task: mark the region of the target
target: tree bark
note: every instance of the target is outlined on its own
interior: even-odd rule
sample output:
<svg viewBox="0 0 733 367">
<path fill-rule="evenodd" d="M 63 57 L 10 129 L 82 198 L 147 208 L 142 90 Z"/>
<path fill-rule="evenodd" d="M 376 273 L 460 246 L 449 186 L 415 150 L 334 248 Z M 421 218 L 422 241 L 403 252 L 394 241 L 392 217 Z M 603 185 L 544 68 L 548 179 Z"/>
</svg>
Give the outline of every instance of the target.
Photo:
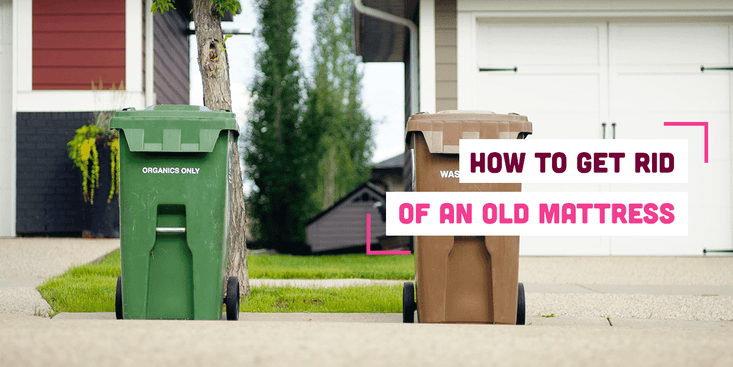
<svg viewBox="0 0 733 367">
<path fill-rule="evenodd" d="M 203 83 L 204 105 L 215 112 L 218 108 L 232 111 L 228 60 L 223 39 L 220 16 L 210 0 L 193 0 L 193 14 L 198 50 L 198 61 Z M 230 152 L 230 156 L 232 164 L 232 177 L 230 181 L 230 218 L 229 247 L 227 263 L 227 276 L 237 276 L 240 283 L 240 293 L 245 296 L 250 294 L 249 282 L 246 258 L 247 252 L 245 233 L 245 211 L 242 178 L 238 145 L 236 139 Z"/>
</svg>

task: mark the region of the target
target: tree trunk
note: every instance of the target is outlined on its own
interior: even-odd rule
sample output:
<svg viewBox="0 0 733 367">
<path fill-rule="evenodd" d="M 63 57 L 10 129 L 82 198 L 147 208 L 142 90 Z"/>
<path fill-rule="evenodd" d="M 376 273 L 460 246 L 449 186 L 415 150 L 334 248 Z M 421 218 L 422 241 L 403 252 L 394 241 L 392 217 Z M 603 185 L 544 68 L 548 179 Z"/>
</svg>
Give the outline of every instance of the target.
<svg viewBox="0 0 733 367">
<path fill-rule="evenodd" d="M 198 48 L 198 61 L 203 82 L 204 105 L 214 111 L 221 109 L 232 111 L 228 61 L 222 34 L 220 15 L 209 0 L 193 0 L 193 17 Z M 245 296 L 250 294 L 246 257 L 247 251 L 245 233 L 245 211 L 243 189 L 238 145 L 236 140 L 230 152 L 232 167 L 232 178 L 230 182 L 230 218 L 229 249 L 227 263 L 227 276 L 238 276 L 240 284 L 240 293 Z"/>
</svg>

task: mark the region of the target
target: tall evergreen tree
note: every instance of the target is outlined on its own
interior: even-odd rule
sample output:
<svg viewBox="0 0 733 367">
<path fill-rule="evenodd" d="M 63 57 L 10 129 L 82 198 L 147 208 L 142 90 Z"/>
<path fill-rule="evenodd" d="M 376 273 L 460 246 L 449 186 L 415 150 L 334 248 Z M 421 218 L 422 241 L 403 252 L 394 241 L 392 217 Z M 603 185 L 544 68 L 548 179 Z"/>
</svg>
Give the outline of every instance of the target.
<svg viewBox="0 0 733 367">
<path fill-rule="evenodd" d="M 373 146 L 372 131 L 372 119 L 363 111 L 360 91 L 363 74 L 361 68 L 361 59 L 352 52 L 353 36 L 352 14 L 349 0 L 322 0 L 316 5 L 313 17 L 315 28 L 315 42 L 313 51 L 314 69 L 311 82 L 308 87 L 308 96 L 306 122 L 311 125 L 320 127 L 322 133 L 320 149 L 313 153 L 320 158 L 318 164 L 318 180 L 314 182 L 313 199 L 319 210 L 325 209 L 361 183 L 368 179 L 370 174 L 370 163 Z"/>
<path fill-rule="evenodd" d="M 310 158 L 313 144 L 319 140 L 317 131 L 303 124 L 301 74 L 296 52 L 297 45 L 293 37 L 296 26 L 298 4 L 293 0 L 254 0 L 259 12 L 260 30 L 256 33 L 261 37 L 260 48 L 256 57 L 257 71 L 252 90 L 254 99 L 253 108 L 249 121 L 248 142 L 245 154 L 248 176 L 253 180 L 255 185 L 249 199 L 252 216 L 257 222 L 253 228 L 256 236 L 265 246 L 284 252 L 298 252 L 305 243 L 305 224 L 311 203 L 308 182 L 313 176 L 307 169 L 314 164 Z"/>
</svg>

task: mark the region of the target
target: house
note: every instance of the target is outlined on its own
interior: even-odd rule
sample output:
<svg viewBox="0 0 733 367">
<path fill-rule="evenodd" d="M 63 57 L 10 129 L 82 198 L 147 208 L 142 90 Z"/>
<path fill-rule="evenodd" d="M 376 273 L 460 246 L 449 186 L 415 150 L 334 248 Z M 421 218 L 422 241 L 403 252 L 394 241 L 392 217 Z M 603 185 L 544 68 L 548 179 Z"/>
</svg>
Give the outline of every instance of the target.
<svg viewBox="0 0 733 367">
<path fill-rule="evenodd" d="M 434 112 L 453 109 L 520 113 L 529 117 L 535 131 L 529 139 L 575 138 L 582 139 L 689 139 L 689 184 L 614 184 L 570 185 L 524 184 L 523 191 L 684 191 L 689 193 L 689 235 L 685 237 L 522 237 L 520 249 L 523 255 L 700 255 L 704 248 L 733 248 L 732 208 L 731 151 L 731 67 L 733 63 L 733 2 L 716 0 L 608 0 L 584 1 L 562 0 L 396 0 L 355 0 L 356 52 L 369 62 L 404 62 L 406 69 L 406 102 L 410 90 L 418 91 L 418 111 Z M 709 121 L 709 163 L 703 164 L 703 130 L 694 128 L 664 127 L 666 121 Z M 417 31 L 417 61 L 410 51 L 410 28 L 395 22 L 394 16 L 412 23 Z M 415 68 L 418 72 L 418 77 L 409 77 Z M 365 7 L 376 11 L 359 11 Z"/>
<path fill-rule="evenodd" d="M 190 1 L 176 1 L 177 10 L 153 15 L 150 11 L 152 0 L 122 0 L 88 1 L 58 0 L 0 0 L 0 235 L 80 233 L 83 229 L 82 200 L 79 176 L 67 156 L 67 142 L 71 140 L 77 128 L 90 122 L 94 111 L 115 110 L 126 106 L 141 109 L 154 104 L 189 104 L 189 53 L 188 26 L 190 19 Z M 124 82 L 125 91 L 113 91 L 108 88 Z M 101 79 L 105 90 L 92 90 L 92 82 L 98 85 Z"/>
<path fill-rule="evenodd" d="M 379 214 L 379 206 L 384 204 L 386 200 L 385 192 L 367 181 L 353 190 L 330 207 L 313 218 L 306 223 L 306 231 L 307 243 L 313 253 L 340 250 L 351 248 L 363 249 L 366 245 L 366 214 L 370 214 L 371 222 L 370 245 L 375 246 L 379 244 L 379 237 L 384 236 L 386 232 L 386 226 L 385 219 Z"/>
<path fill-rule="evenodd" d="M 357 187 L 334 204 L 307 222 L 306 227 L 307 242 L 313 253 L 355 250 L 363 251 L 366 241 L 366 213 L 371 214 L 371 240 L 370 245 L 372 250 L 383 249 L 393 250 L 410 248 L 412 238 L 401 236 L 386 236 L 386 191 L 405 191 L 402 177 L 403 165 L 403 153 L 396 156 L 377 163 L 372 168 L 372 176 L 369 181 Z"/>
<path fill-rule="evenodd" d="M 405 191 L 403 179 L 403 166 L 404 154 L 398 154 L 398 155 L 375 164 L 372 168 L 370 182 L 384 191 Z"/>
</svg>

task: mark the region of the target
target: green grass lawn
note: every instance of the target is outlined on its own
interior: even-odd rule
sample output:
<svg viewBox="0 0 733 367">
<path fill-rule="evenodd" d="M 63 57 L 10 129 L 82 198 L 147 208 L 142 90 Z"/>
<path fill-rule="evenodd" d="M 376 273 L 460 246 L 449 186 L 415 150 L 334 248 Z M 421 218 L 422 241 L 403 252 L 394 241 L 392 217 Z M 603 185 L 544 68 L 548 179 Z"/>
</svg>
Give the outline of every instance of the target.
<svg viewBox="0 0 733 367">
<path fill-rule="evenodd" d="M 372 313 L 401 312 L 402 286 L 379 286 L 326 288 L 262 287 L 252 288 L 252 295 L 243 297 L 240 307 L 241 312 L 367 312 Z M 251 278 L 282 279 L 332 279 L 347 278 L 408 280 L 414 277 L 414 256 L 395 256 L 340 255 L 324 256 L 248 255 L 249 274 Z M 116 280 L 120 273 L 120 253 L 116 250 L 97 263 L 75 267 L 63 274 L 48 280 L 37 288 L 55 312 L 113 312 Z"/>
<path fill-rule="evenodd" d="M 114 311 L 115 290 L 117 278 L 120 274 L 120 258 L 119 251 L 115 251 L 104 258 L 98 263 L 73 267 L 64 274 L 51 278 L 38 287 L 39 292 L 51 307 L 54 313 L 65 312 L 91 312 Z"/>
<path fill-rule="evenodd" d="M 250 278 L 257 279 L 344 279 L 348 278 L 375 279 L 409 280 L 413 279 L 415 271 L 414 255 L 395 255 L 377 256 L 361 254 L 353 254 L 349 255 L 309 256 L 274 255 L 248 255 L 248 269 Z"/>
<path fill-rule="evenodd" d="M 374 286 L 357 286 L 338 288 L 306 288 L 284 287 L 259 287 L 251 288 L 251 295 L 243 298 L 240 304 L 240 312 L 294 312 L 374 313 L 402 313 L 402 285 L 376 285 Z"/>
</svg>

